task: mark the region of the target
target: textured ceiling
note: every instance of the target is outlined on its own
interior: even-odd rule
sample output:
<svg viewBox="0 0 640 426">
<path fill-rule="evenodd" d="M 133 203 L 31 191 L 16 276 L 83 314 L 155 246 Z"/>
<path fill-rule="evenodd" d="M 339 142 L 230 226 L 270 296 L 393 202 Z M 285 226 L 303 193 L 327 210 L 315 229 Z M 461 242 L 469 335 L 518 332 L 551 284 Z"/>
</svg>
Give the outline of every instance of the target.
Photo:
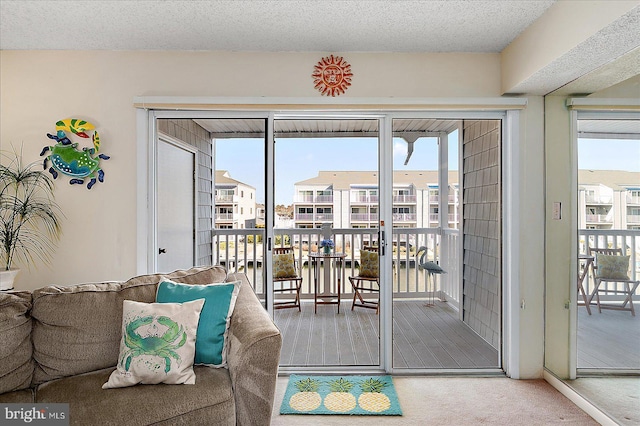
<svg viewBox="0 0 640 426">
<path fill-rule="evenodd" d="M 136 1 L 60 0 L 0 0 L 0 49 L 5 50 L 185 50 L 323 52 L 466 52 L 499 53 L 550 8 L 556 0 L 283 0 L 140 0 Z M 529 94 L 544 95 L 558 89 L 558 94 L 591 93 L 619 83 L 638 74 L 640 58 L 640 6 L 636 6 L 626 14 L 508 89 L 508 94 Z"/>
<path fill-rule="evenodd" d="M 500 52 L 519 34 L 546 11 L 556 0 L 535 0 L 507 1 L 503 0 L 447 1 L 296 0 L 176 1 L 20 1 L 0 0 L 0 49 L 99 49 L 118 50 L 151 49 L 273 51 L 353 51 L 396 52 Z"/>
</svg>

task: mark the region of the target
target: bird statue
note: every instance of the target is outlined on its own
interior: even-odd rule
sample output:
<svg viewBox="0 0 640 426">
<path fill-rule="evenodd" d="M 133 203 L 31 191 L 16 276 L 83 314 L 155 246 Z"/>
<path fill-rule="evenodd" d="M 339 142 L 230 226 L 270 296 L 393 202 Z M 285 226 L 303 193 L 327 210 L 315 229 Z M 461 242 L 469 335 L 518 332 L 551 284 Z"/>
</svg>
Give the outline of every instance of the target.
<svg viewBox="0 0 640 426">
<path fill-rule="evenodd" d="M 441 274 L 446 273 L 437 263 L 430 261 L 426 260 L 426 258 L 428 251 L 427 247 L 421 246 L 416 253 L 416 258 L 422 252 L 419 259 L 418 264 L 419 269 L 427 271 L 430 283 L 432 283 L 427 287 L 432 287 L 433 283 L 433 274 Z M 434 285 L 430 293 L 428 303 L 424 306 L 430 307 L 435 305 L 435 290 Z"/>
</svg>

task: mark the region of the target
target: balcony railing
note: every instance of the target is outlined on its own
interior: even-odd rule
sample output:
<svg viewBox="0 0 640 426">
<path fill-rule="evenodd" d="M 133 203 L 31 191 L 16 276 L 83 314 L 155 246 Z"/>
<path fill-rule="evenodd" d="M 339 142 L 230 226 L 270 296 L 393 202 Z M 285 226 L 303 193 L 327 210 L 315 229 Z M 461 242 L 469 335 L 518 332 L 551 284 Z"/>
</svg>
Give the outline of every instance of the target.
<svg viewBox="0 0 640 426">
<path fill-rule="evenodd" d="M 376 213 L 351 213 L 351 214 L 350 218 L 352 222 L 365 222 L 376 221 L 376 223 L 379 219 L 379 215 Z"/>
<path fill-rule="evenodd" d="M 216 213 L 215 218 L 216 216 L 216 220 L 221 221 L 226 221 L 233 220 L 234 218 L 234 213 Z"/>
<path fill-rule="evenodd" d="M 310 222 L 314 221 L 318 222 L 327 221 L 333 221 L 333 213 L 315 213 L 317 214 L 309 213 L 296 213 L 294 217 L 294 221 L 306 221 Z"/>
<path fill-rule="evenodd" d="M 636 196 L 628 194 L 626 198 L 627 204 L 640 204 L 640 196 Z"/>
<path fill-rule="evenodd" d="M 640 215 L 636 214 L 629 214 L 631 215 L 627 215 L 627 222 L 630 223 L 640 223 Z"/>
<path fill-rule="evenodd" d="M 416 252 L 420 246 L 427 246 L 427 260 L 438 262 L 448 274 L 434 276 L 433 293 L 455 306 L 459 305 L 461 286 L 460 234 L 458 229 L 418 228 L 394 228 L 389 246 L 393 260 L 393 298 L 422 298 L 430 293 L 424 271 L 417 268 Z M 213 233 L 213 263 L 225 265 L 230 272 L 245 271 L 260 298 L 265 298 L 265 287 L 263 275 L 264 229 L 215 229 Z M 579 230 L 579 253 L 587 254 L 587 247 L 621 248 L 630 258 L 629 276 L 633 279 L 640 279 L 640 230 L 586 230 Z M 274 246 L 293 246 L 299 271 L 303 279 L 301 298 L 313 299 L 312 272 L 309 267 L 308 254 L 317 250 L 317 242 L 322 239 L 320 229 L 276 229 Z M 333 229 L 332 239 L 336 242 L 336 250 L 347 254 L 345 277 L 342 281 L 341 293 L 348 297 L 354 297 L 346 277 L 356 273 L 359 265 L 359 248 L 377 242 L 378 230 L 374 228 L 348 229 Z M 605 288 L 613 292 L 608 295 L 602 294 L 602 300 L 622 300 L 623 294 L 614 292 L 622 290 L 622 283 L 607 283 Z M 593 289 L 593 277 L 588 276 L 584 283 L 586 292 L 590 294 Z"/>
<path fill-rule="evenodd" d="M 214 200 L 218 203 L 230 203 L 236 201 L 237 201 L 237 197 L 233 194 L 225 194 L 221 195 L 216 195 Z"/>
<path fill-rule="evenodd" d="M 610 196 L 602 196 L 590 195 L 586 195 L 585 198 L 585 202 L 589 204 L 611 204 L 612 202 L 612 197 Z"/>
<path fill-rule="evenodd" d="M 418 219 L 416 213 L 393 213 L 393 220 L 396 222 L 414 222 Z"/>
<path fill-rule="evenodd" d="M 459 231 L 448 229 L 440 233 L 437 228 L 398 228 L 393 230 L 392 238 L 389 245 L 393 262 L 393 298 L 424 298 L 432 294 L 457 306 L 460 294 L 459 253 L 457 246 L 459 239 Z M 266 288 L 263 275 L 264 237 L 264 229 L 215 229 L 213 239 L 214 263 L 225 265 L 230 272 L 245 271 L 259 297 L 264 298 Z M 308 253 L 317 251 L 317 242 L 322 239 L 320 229 L 301 229 L 275 229 L 275 246 L 293 246 L 298 266 L 298 272 L 303 278 L 301 297 L 305 299 L 313 299 L 313 272 L 309 266 Z M 377 244 L 378 230 L 374 228 L 348 229 L 333 229 L 332 239 L 337 243 L 335 250 L 346 254 L 344 277 L 340 291 L 346 297 L 354 297 L 347 278 L 357 274 L 361 246 Z M 418 268 L 416 254 L 418 247 L 427 246 L 427 260 L 438 262 L 449 273 L 442 275 L 435 275 L 433 284 L 428 285 L 425 271 Z"/>
<path fill-rule="evenodd" d="M 611 223 L 614 221 L 608 216 L 610 215 L 602 214 L 587 214 L 585 220 L 586 218 L 586 222 L 593 223 Z"/>
<path fill-rule="evenodd" d="M 583 229 L 578 231 L 579 241 L 579 254 L 588 254 L 588 248 L 618 248 L 622 249 L 624 255 L 629 255 L 629 265 L 628 276 L 633 280 L 640 279 L 640 231 L 636 230 L 587 230 Z M 600 289 L 607 290 L 607 293 L 602 293 L 600 297 L 605 300 L 616 300 L 621 301 L 624 297 L 622 291 L 624 283 L 606 282 L 600 286 Z M 590 270 L 588 275 L 585 279 L 583 285 L 587 294 L 591 294 L 595 280 Z M 635 294 L 640 296 L 640 286 Z"/>
<path fill-rule="evenodd" d="M 333 201 L 333 195 L 318 195 L 317 197 L 316 195 L 315 202 L 318 203 L 332 203 Z"/>
<path fill-rule="evenodd" d="M 393 202 L 396 203 L 415 203 L 417 200 L 417 196 L 414 194 L 410 195 L 393 195 Z"/>
<path fill-rule="evenodd" d="M 379 196 L 375 195 L 367 195 L 351 194 L 350 201 L 353 203 L 370 203 L 377 204 L 379 200 Z"/>
</svg>

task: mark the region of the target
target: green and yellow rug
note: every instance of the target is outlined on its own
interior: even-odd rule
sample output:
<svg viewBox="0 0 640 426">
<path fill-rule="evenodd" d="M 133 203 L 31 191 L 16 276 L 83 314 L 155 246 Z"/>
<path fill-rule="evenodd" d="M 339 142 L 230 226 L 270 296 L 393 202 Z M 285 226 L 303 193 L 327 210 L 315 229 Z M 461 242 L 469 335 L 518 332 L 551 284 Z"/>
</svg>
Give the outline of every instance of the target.
<svg viewBox="0 0 640 426">
<path fill-rule="evenodd" d="M 291 375 L 287 386 L 279 414 L 332 414 L 355 415 L 388 415 L 401 416 L 402 412 L 398 400 L 391 376 L 309 376 Z"/>
</svg>

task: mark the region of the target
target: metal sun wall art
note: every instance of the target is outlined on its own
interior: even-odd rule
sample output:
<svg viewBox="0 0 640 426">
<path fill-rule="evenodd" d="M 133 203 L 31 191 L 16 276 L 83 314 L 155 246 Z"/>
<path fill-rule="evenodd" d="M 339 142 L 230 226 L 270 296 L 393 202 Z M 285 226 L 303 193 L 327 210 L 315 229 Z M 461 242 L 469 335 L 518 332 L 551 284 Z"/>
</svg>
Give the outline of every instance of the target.
<svg viewBox="0 0 640 426">
<path fill-rule="evenodd" d="M 351 71 L 351 65 L 341 57 L 331 55 L 321 59 L 314 67 L 312 75 L 315 87 L 322 95 L 333 96 L 343 94 L 350 85 L 353 74 Z"/>
<path fill-rule="evenodd" d="M 56 135 L 47 133 L 48 137 L 56 141 L 56 145 L 44 147 L 39 156 L 43 156 L 49 151 L 43 162 L 43 167 L 46 171 L 48 162 L 51 162 L 50 172 L 55 180 L 59 172 L 70 177 L 69 184 L 84 184 L 85 178 L 90 178 L 86 188 L 91 189 L 97 181 L 104 182 L 104 173 L 100 166 L 100 160 L 107 160 L 111 157 L 104 154 L 96 155 L 100 148 L 100 137 L 93 124 L 79 119 L 66 119 L 56 122 Z M 83 147 L 82 150 L 78 149 L 78 143 L 73 143 L 67 136 L 67 131 L 82 138 L 90 138 L 86 131 L 93 131 L 92 140 L 93 144 L 92 148 Z"/>
</svg>

